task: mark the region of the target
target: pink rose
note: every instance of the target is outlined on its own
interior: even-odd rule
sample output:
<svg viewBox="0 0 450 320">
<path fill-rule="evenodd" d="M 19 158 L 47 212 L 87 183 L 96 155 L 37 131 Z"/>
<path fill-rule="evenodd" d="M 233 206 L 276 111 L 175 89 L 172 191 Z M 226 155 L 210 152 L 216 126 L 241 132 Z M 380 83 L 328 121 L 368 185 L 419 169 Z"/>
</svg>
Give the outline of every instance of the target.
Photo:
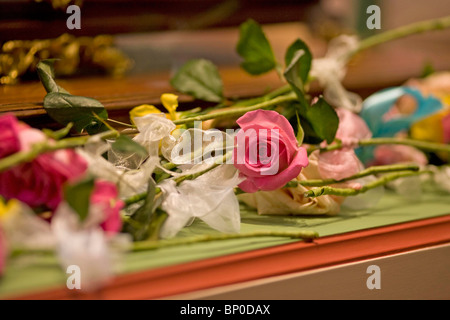
<svg viewBox="0 0 450 320">
<path fill-rule="evenodd" d="M 337 150 L 320 153 L 318 155 L 318 166 L 320 174 L 323 179 L 332 179 L 339 180 L 359 173 L 363 166 L 362 164 L 356 155 L 353 149 L 345 149 L 341 150 Z"/>
<path fill-rule="evenodd" d="M 93 192 L 91 196 L 91 205 L 99 206 L 104 215 L 104 219 L 102 223 L 101 222 L 101 227 L 106 231 L 114 234 L 121 231 L 122 225 L 122 220 L 120 215 L 120 211 L 124 206 L 124 202 L 118 199 L 118 191 L 116 186 L 114 183 L 106 181 L 102 181 L 96 180 Z"/>
<path fill-rule="evenodd" d="M 34 129 L 23 123 L 18 122 L 17 118 L 12 114 L 8 113 L 0 116 L 0 159 L 20 151 L 30 151 L 33 144 L 45 141 L 46 137 L 40 130 Z"/>
<path fill-rule="evenodd" d="M 20 141 L 18 135 L 19 129 L 19 125 L 14 115 L 10 114 L 6 114 L 0 117 L 0 159 L 10 155 L 19 151 L 20 149 Z"/>
<path fill-rule="evenodd" d="M 357 144 L 358 140 L 371 138 L 372 134 L 365 121 L 360 117 L 356 114 L 346 109 L 342 108 L 337 108 L 336 111 L 338 115 L 339 119 L 339 124 L 338 129 L 336 133 L 336 138 L 341 140 L 344 146 L 351 148 Z"/>
<path fill-rule="evenodd" d="M 31 162 L 20 164 L 5 171 L 0 173 L 0 194 L 7 199 L 15 198 L 27 204 L 31 207 L 39 207 L 44 206 L 52 210 L 55 210 L 63 198 L 63 186 L 66 182 L 76 180 L 86 172 L 87 164 L 85 160 L 74 151 L 70 149 L 64 149 L 51 152 L 40 155 Z M 0 140 L 0 150 L 4 150 L 1 155 L 6 156 L 12 153 L 20 151 L 29 151 L 32 145 L 43 141 L 47 138 L 41 131 L 32 128 L 25 124 L 18 122 L 16 118 L 8 114 L 0 117 L 0 122 L 3 126 L 2 129 L 10 135 L 10 139 Z M 17 149 L 17 142 L 19 146 Z"/>
<path fill-rule="evenodd" d="M 39 156 L 31 162 L 18 165 L 4 172 L 0 173 L 0 194 L 7 199 L 17 199 L 27 204 L 31 207 L 36 207 L 45 206 L 52 210 L 55 210 L 63 198 L 63 186 L 66 182 L 75 180 L 84 174 L 87 168 L 87 162 L 72 150 L 68 149 L 66 150 L 59 150 L 49 153 L 43 154 Z"/>
<path fill-rule="evenodd" d="M 422 166 L 426 165 L 428 162 L 428 160 L 424 153 L 417 149 L 413 147 L 404 145 L 380 145 L 375 148 L 374 153 L 374 159 L 370 165 L 387 165 L 401 163 L 415 163 Z"/>
<path fill-rule="evenodd" d="M 247 113 L 238 119 L 237 124 L 242 128 L 235 137 L 236 144 L 233 155 L 234 165 L 240 172 L 241 176 L 247 178 L 238 186 L 244 191 L 250 193 L 260 190 L 269 191 L 278 189 L 282 187 L 288 182 L 298 176 L 302 168 L 308 165 L 307 150 L 299 146 L 292 127 L 285 117 L 274 111 L 260 110 L 255 110 Z"/>
</svg>

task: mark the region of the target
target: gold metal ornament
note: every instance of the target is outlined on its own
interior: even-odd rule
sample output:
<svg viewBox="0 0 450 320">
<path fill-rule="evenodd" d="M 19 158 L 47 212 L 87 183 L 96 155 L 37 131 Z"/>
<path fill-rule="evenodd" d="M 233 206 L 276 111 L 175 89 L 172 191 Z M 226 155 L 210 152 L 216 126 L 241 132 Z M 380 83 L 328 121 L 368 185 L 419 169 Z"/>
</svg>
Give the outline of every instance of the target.
<svg viewBox="0 0 450 320">
<path fill-rule="evenodd" d="M 18 82 L 20 78 L 30 73 L 35 73 L 37 63 L 41 60 L 46 59 L 58 59 L 55 63 L 55 72 L 60 75 L 66 76 L 75 74 L 81 69 L 91 69 L 105 73 L 114 76 L 121 76 L 131 67 L 132 61 L 118 49 L 114 45 L 114 37 L 107 35 L 101 35 L 94 37 L 77 37 L 68 34 L 64 34 L 59 37 L 54 39 L 24 40 L 13 40 L 5 42 L 2 46 L 0 52 L 0 84 L 14 84 Z"/>
</svg>

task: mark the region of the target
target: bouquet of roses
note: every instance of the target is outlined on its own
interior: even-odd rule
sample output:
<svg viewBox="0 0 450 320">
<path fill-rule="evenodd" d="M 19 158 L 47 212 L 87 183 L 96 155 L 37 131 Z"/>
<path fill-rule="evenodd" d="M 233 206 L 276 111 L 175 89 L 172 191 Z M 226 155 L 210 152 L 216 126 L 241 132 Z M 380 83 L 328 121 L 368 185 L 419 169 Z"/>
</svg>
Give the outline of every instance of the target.
<svg viewBox="0 0 450 320">
<path fill-rule="evenodd" d="M 346 71 L 346 64 L 356 53 L 371 46 L 416 32 L 436 29 L 450 26 L 448 17 L 394 30 L 360 41 L 354 36 L 341 36 L 331 41 L 326 56 L 314 59 L 307 45 L 298 38 L 287 49 L 283 65 L 275 59 L 271 46 L 259 24 L 250 20 L 241 25 L 237 51 L 243 60 L 241 68 L 253 75 L 276 71 L 285 85 L 260 97 L 246 100 L 231 100 L 224 96 L 219 70 L 212 62 L 202 59 L 188 61 L 170 80 L 176 91 L 213 104 L 210 108 L 178 111 L 178 96 L 172 93 L 162 94 L 161 101 L 166 113 L 151 105 L 138 106 L 130 111 L 130 123 L 118 123 L 128 128 L 120 131 L 111 126 L 119 122 L 109 118 L 107 110 L 95 99 L 72 95 L 56 83 L 52 60 L 41 61 L 36 69 L 47 92 L 43 105 L 49 116 L 63 127 L 57 131 L 35 129 L 21 122 L 12 114 L 0 114 L 0 273 L 8 255 L 39 251 L 56 252 L 63 266 L 77 265 L 84 270 L 83 289 L 95 288 L 107 281 L 114 272 L 114 258 L 128 250 L 148 250 L 175 244 L 237 237 L 282 236 L 310 240 L 319 236 L 312 231 L 240 233 L 240 202 L 252 207 L 261 215 L 337 215 L 343 205 L 353 209 L 374 207 L 387 187 L 407 195 L 427 182 L 436 187 L 450 192 L 450 169 L 447 165 L 450 149 L 450 74 L 436 74 L 376 93 L 365 100 L 344 88 L 341 83 Z M 222 233 L 191 239 L 176 239 L 177 233 L 195 220 L 199 219 Z M 314 80 L 323 87 L 323 95 L 313 97 L 308 90 Z"/>
</svg>

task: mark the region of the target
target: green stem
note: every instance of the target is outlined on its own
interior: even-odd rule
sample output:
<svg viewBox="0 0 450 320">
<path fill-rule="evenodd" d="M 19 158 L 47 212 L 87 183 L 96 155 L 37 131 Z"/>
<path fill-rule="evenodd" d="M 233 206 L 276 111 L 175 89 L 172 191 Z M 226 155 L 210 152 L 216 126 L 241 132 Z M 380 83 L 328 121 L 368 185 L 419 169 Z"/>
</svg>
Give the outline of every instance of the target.
<svg viewBox="0 0 450 320">
<path fill-rule="evenodd" d="M 332 184 L 336 184 L 357 179 L 368 176 L 373 175 L 384 173 L 396 172 L 403 171 L 414 171 L 416 172 L 420 170 L 420 167 L 414 164 L 393 164 L 395 165 L 373 166 L 363 170 L 356 174 L 339 180 L 331 179 L 324 179 L 322 180 L 318 179 L 314 179 L 299 181 L 291 181 L 284 187 L 295 187 L 299 185 L 311 187 L 315 187 L 324 186 Z"/>
<path fill-rule="evenodd" d="M 0 160 L 0 173 L 10 168 L 19 164 L 29 162 L 33 160 L 40 155 L 49 152 L 57 150 L 62 149 L 74 148 L 82 146 L 86 143 L 91 136 L 80 136 L 78 137 L 73 137 L 60 140 L 56 141 L 47 141 L 33 145 L 30 151 L 24 152 L 18 152 L 11 155 Z M 101 138 L 104 139 L 115 137 L 117 137 L 118 133 L 117 131 L 108 131 L 101 134 Z"/>
<path fill-rule="evenodd" d="M 18 152 L 11 155 L 0 160 L 0 173 L 12 167 L 22 163 L 29 162 L 36 158 L 41 154 L 61 149 L 67 149 L 79 147 L 83 146 L 88 140 L 92 136 L 82 136 L 78 137 L 74 137 L 60 140 L 56 141 L 47 141 L 33 145 L 30 151 L 24 152 Z M 101 139 L 106 139 L 114 137 L 117 137 L 118 133 L 117 131 L 108 131 L 101 134 Z"/>
<path fill-rule="evenodd" d="M 148 240 L 151 241 L 156 241 L 160 238 L 159 237 L 160 230 L 162 226 L 167 219 L 169 215 L 165 212 L 161 210 L 156 210 L 152 216 L 150 220 L 150 223 L 148 227 L 148 236 L 149 234 Z"/>
<path fill-rule="evenodd" d="M 223 234 L 205 235 L 183 238 L 177 238 L 171 239 L 154 241 L 156 240 L 139 241 L 133 242 L 132 251 L 137 252 L 184 245 L 207 242 L 249 238 L 264 237 L 276 237 L 296 239 L 301 239 L 307 242 L 310 242 L 319 237 L 318 232 L 307 230 L 303 230 L 299 231 L 259 231 L 235 234 Z M 11 251 L 10 255 L 14 257 L 26 254 L 31 254 L 50 255 L 54 254 L 54 250 L 48 249 L 15 248 Z"/>
<path fill-rule="evenodd" d="M 177 184 L 177 185 L 186 180 L 193 180 L 202 175 L 208 172 L 222 164 L 223 163 L 215 163 L 210 167 L 209 167 L 206 169 L 201 171 L 194 174 L 187 175 L 176 178 L 174 180 Z"/>
<path fill-rule="evenodd" d="M 284 71 L 284 67 L 279 63 L 276 63 L 275 70 L 277 74 L 281 81 L 285 81 L 284 74 L 283 69 Z"/>
<path fill-rule="evenodd" d="M 406 172 L 394 173 L 388 174 L 376 180 L 365 185 L 358 189 L 354 188 L 337 188 L 326 186 L 321 187 L 312 189 L 304 193 L 304 197 L 316 197 L 324 195 L 328 195 L 343 196 L 345 197 L 350 196 L 354 196 L 363 193 L 367 192 L 369 190 L 385 185 L 389 182 L 397 179 L 407 177 L 423 174 L 432 174 L 432 171 L 426 170 L 415 172 Z"/>
<path fill-rule="evenodd" d="M 112 122 L 116 124 L 132 128 L 136 128 L 136 126 L 131 124 L 126 123 L 112 119 L 108 118 L 107 121 Z"/>
<path fill-rule="evenodd" d="M 274 90 L 275 91 L 270 92 L 262 97 L 268 100 L 275 98 L 278 96 L 290 93 L 291 91 L 292 93 L 292 87 L 288 84 L 279 88 Z"/>
<path fill-rule="evenodd" d="M 378 34 L 367 38 L 360 41 L 358 48 L 350 54 L 352 55 L 369 48 L 374 46 L 394 40 L 412 35 L 434 30 L 441 30 L 450 27 L 450 15 L 445 17 L 417 22 Z"/>
<path fill-rule="evenodd" d="M 235 104 L 229 107 L 233 108 L 249 106 L 276 98 L 276 97 L 287 94 L 293 91 L 290 85 L 284 85 L 262 96 L 258 97 L 251 98 L 249 99 L 239 100 L 234 103 Z"/>
<path fill-rule="evenodd" d="M 285 95 L 278 96 L 272 99 L 254 105 L 242 107 L 231 107 L 227 110 L 220 112 L 196 116 L 177 120 L 173 121 L 176 125 L 184 124 L 196 121 L 204 121 L 213 119 L 230 117 L 237 116 L 244 114 L 250 111 L 261 109 L 265 109 L 284 103 L 296 100 L 298 98 L 293 91 Z"/>
<path fill-rule="evenodd" d="M 137 203 L 145 199 L 147 194 L 148 193 L 138 193 L 140 194 L 136 194 L 124 200 L 125 206 L 128 206 L 132 204 Z M 161 189 L 157 187 L 155 190 L 156 195 L 157 194 L 161 192 Z"/>
<path fill-rule="evenodd" d="M 166 240 L 152 241 L 146 241 L 134 242 L 133 251 L 139 251 L 152 250 L 161 248 L 205 242 L 224 240 L 239 239 L 257 237 L 283 237 L 297 239 L 302 239 L 306 241 L 311 241 L 317 238 L 318 234 L 314 231 L 305 230 L 303 231 L 298 231 L 292 232 L 284 231 L 259 231 L 246 233 L 232 234 L 225 234 L 203 235 L 185 238 L 177 238 Z"/>
<path fill-rule="evenodd" d="M 450 144 L 445 144 L 418 140 L 388 137 L 383 138 L 377 138 L 358 140 L 358 146 L 388 145 L 406 145 L 414 147 L 425 151 L 438 152 L 446 152 L 450 153 Z M 308 154 L 311 154 L 313 151 L 320 150 L 320 152 L 324 152 L 342 149 L 343 145 L 339 142 L 332 144 L 325 147 L 315 146 L 308 148 Z"/>
<path fill-rule="evenodd" d="M 384 144 L 405 145 L 411 146 L 425 151 L 438 152 L 446 152 L 450 153 L 450 144 L 437 143 L 425 141 L 410 139 L 388 138 L 375 138 L 363 140 L 359 140 L 359 146 L 368 146 Z"/>
<path fill-rule="evenodd" d="M 49 129 L 42 129 L 42 132 L 49 138 L 56 140 L 60 140 L 68 135 L 70 131 L 73 127 L 73 123 L 69 123 L 67 126 L 61 129 L 54 131 L 53 131 Z"/>
</svg>

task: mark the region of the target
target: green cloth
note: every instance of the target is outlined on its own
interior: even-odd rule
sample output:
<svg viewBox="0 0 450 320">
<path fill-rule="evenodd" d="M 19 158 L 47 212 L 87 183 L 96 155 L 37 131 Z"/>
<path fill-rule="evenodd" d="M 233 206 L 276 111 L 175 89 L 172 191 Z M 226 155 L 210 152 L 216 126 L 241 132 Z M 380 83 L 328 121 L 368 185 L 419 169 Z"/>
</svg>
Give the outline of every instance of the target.
<svg viewBox="0 0 450 320">
<path fill-rule="evenodd" d="M 247 232 L 264 230 L 295 231 L 303 229 L 314 230 L 321 236 L 327 236 L 427 218 L 450 214 L 450 195 L 441 193 L 426 193 L 416 201 L 404 198 L 387 191 L 376 207 L 369 210 L 342 210 L 340 214 L 331 217 L 323 216 L 258 216 L 253 210 L 243 207 L 241 211 L 241 232 Z M 259 237 L 255 238 L 236 239 L 192 244 L 141 252 L 128 253 L 122 258 L 119 274 L 145 270 L 236 253 L 299 241 L 287 238 L 275 237 Z M 57 260 L 54 256 L 23 256 L 9 260 L 4 276 L 0 281 L 0 298 L 38 290 L 42 290 L 65 285 L 67 276 L 59 266 Z M 183 229 L 177 237 L 188 237 L 203 234 L 212 234 L 216 232 L 200 221 L 195 221 L 192 225 Z"/>
</svg>

